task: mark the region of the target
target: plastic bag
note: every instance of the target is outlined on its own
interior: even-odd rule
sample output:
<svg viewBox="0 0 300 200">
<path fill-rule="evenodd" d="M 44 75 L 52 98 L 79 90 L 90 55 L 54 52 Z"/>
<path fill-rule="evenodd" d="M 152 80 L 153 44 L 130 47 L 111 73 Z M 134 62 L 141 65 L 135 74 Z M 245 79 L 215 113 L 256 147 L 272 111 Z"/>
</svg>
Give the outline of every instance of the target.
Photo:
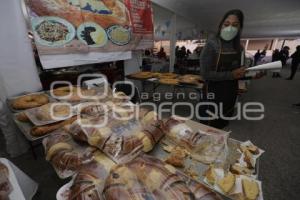
<svg viewBox="0 0 300 200">
<path fill-rule="evenodd" d="M 185 199 L 183 200 L 191 199 L 195 199 L 194 195 L 189 188 L 186 183 L 181 177 L 176 174 L 176 169 L 159 160 L 155 158 L 143 155 L 143 157 L 139 157 L 132 161 L 128 163 L 116 166 L 111 170 L 110 174 L 105 183 L 103 194 L 106 199 L 114 200 L 147 199 L 152 199 L 163 200 L 167 199 L 178 200 Z"/>
<path fill-rule="evenodd" d="M 79 167 L 83 164 L 91 162 L 93 158 L 93 154 L 96 150 L 95 148 L 89 147 L 85 145 L 80 145 L 75 142 L 70 135 L 62 130 L 58 130 L 53 133 L 48 137 L 43 140 L 43 144 L 45 151 L 46 156 L 46 160 L 50 161 L 57 173 L 60 178 L 67 178 L 75 174 Z"/>
<path fill-rule="evenodd" d="M 147 152 L 151 150 L 164 134 L 161 121 L 157 120 L 157 115 L 153 112 L 147 112 L 142 109 L 140 110 L 138 106 L 127 104 L 116 105 L 111 102 L 107 104 L 111 109 L 104 114 L 97 115 L 95 110 L 103 111 L 103 109 L 97 109 L 93 110 L 92 114 L 77 121 L 68 127 L 68 132 L 77 140 L 85 142 L 101 150 L 116 162 L 119 163 L 129 161 L 139 155 L 142 151 Z M 138 113 L 138 116 L 130 117 L 136 113 Z M 122 120 L 123 117 L 127 120 Z"/>
<path fill-rule="evenodd" d="M 83 165 L 78 169 L 78 173 L 74 176 L 72 180 L 61 188 L 57 193 L 57 200 L 82 199 L 87 199 L 100 200 L 104 199 L 102 193 L 104 188 L 104 184 L 107 177 L 111 168 L 115 165 L 110 159 L 100 152 L 98 151 L 94 153 L 94 160 L 91 162 Z"/>
<path fill-rule="evenodd" d="M 34 108 L 24 111 L 27 116 L 34 125 L 38 126 L 42 126 L 54 123 L 68 119 L 76 115 L 76 111 L 75 113 L 73 109 L 69 104 L 61 103 L 50 103 L 40 107 Z"/>
<path fill-rule="evenodd" d="M 192 158 L 206 164 L 210 164 L 215 162 L 219 162 L 221 163 L 225 161 L 227 156 L 228 149 L 227 145 L 227 141 L 230 133 L 223 133 L 205 132 L 201 130 L 196 131 L 194 130 L 186 124 L 185 125 L 185 120 L 176 119 L 172 117 L 166 122 L 165 127 L 167 137 L 178 145 L 184 147 L 189 151 Z"/>
</svg>

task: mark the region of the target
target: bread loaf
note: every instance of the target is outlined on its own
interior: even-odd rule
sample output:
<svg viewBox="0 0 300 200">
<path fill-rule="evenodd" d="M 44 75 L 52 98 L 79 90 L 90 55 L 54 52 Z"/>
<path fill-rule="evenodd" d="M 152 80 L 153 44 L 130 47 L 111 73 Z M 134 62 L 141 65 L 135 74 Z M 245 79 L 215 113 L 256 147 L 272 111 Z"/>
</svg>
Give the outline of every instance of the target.
<svg viewBox="0 0 300 200">
<path fill-rule="evenodd" d="M 139 157 L 133 161 L 123 165 L 119 165 L 112 169 L 109 176 L 106 181 L 104 191 L 104 196 L 106 200 L 119 200 L 121 196 L 123 200 L 124 199 L 145 199 L 146 197 L 152 199 L 170 199 L 174 200 L 189 199 L 194 199 L 194 195 L 187 186 L 185 182 L 177 175 L 170 172 L 164 163 L 156 159 L 149 157 Z"/>
</svg>

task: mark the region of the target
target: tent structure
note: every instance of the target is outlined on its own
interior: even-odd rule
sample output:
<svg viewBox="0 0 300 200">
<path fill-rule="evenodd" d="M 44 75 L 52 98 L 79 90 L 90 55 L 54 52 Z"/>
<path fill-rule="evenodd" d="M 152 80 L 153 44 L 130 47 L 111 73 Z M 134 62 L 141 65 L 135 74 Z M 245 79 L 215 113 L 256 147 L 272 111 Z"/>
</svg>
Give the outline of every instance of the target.
<svg viewBox="0 0 300 200">
<path fill-rule="evenodd" d="M 154 14 L 156 20 L 162 15 L 162 19 L 168 15 L 166 14 L 161 14 L 164 9 L 167 9 L 169 13 L 172 13 L 177 15 L 179 19 L 177 22 L 177 31 L 189 31 L 192 29 L 196 29 L 201 32 L 202 31 L 214 32 L 220 20 L 225 12 L 233 8 L 241 9 L 245 15 L 245 27 L 243 33 L 243 37 L 253 38 L 272 37 L 295 37 L 300 36 L 300 0 L 264 0 L 266 1 L 256 0 L 249 1 L 243 0 L 175 0 L 152 0 L 153 3 L 161 7 L 154 6 Z"/>
</svg>

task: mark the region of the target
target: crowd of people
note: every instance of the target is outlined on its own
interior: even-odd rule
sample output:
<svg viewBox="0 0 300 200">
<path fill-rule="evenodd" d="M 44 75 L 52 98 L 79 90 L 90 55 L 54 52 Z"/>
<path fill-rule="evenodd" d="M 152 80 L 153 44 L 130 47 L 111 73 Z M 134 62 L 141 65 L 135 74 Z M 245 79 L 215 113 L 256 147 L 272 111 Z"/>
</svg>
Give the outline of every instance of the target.
<svg viewBox="0 0 300 200">
<path fill-rule="evenodd" d="M 300 45 L 296 47 L 296 51 L 290 56 L 290 47 L 288 46 L 284 46 L 281 50 L 277 49 L 274 50 L 272 54 L 272 62 L 278 61 L 282 61 L 281 62 L 283 66 L 287 66 L 287 62 L 290 57 L 292 59 L 291 66 L 291 73 L 289 77 L 285 80 L 293 80 L 294 77 L 297 71 L 298 66 L 300 63 Z M 257 65 L 266 55 L 266 50 L 262 51 L 262 53 L 259 49 L 254 56 L 254 65 Z M 280 73 L 275 71 L 272 76 L 274 78 L 281 78 L 281 74 Z"/>
</svg>

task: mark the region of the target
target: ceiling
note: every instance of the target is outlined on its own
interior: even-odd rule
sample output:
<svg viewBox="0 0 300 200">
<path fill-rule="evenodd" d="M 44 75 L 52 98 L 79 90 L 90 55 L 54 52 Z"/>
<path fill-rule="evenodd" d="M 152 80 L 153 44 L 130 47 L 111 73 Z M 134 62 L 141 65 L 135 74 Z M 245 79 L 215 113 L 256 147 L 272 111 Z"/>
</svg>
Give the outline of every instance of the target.
<svg viewBox="0 0 300 200">
<path fill-rule="evenodd" d="M 240 9 L 244 12 L 245 18 L 245 23 L 243 33 L 243 37 L 294 37 L 300 37 L 300 0 L 245 0 L 171 0 L 151 0 L 156 4 L 170 11 L 170 13 L 175 13 L 190 24 L 195 24 L 199 30 L 211 31 L 215 31 L 218 25 L 218 24 L 225 12 L 231 9 Z M 154 7 L 154 16 L 156 11 Z"/>
</svg>

